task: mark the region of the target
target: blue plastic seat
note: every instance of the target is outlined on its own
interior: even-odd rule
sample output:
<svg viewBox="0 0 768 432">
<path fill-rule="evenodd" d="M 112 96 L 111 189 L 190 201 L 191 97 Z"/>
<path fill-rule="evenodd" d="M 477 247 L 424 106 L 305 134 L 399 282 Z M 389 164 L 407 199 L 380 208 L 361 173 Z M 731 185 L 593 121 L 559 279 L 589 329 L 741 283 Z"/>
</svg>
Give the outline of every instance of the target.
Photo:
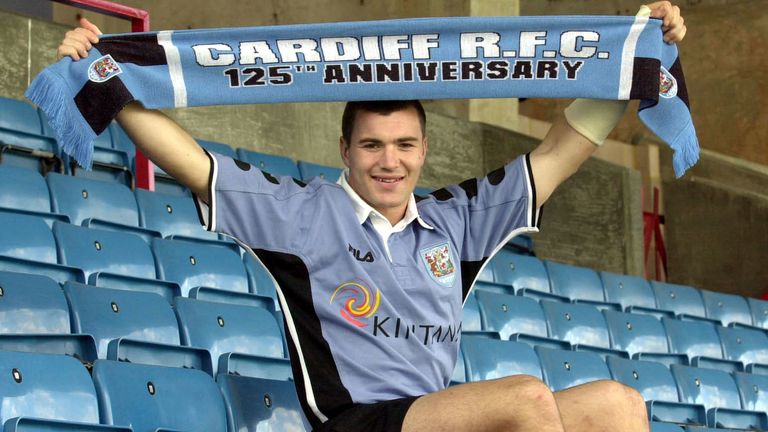
<svg viewBox="0 0 768 432">
<path fill-rule="evenodd" d="M 415 196 L 421 196 L 423 197 L 427 195 L 433 191 L 433 189 L 431 188 L 420 186 L 416 186 L 413 192 Z"/>
<path fill-rule="evenodd" d="M 0 423 L 4 423 L 9 419 L 22 416 L 45 419 L 99 424 L 99 408 L 94 386 L 86 368 L 77 359 L 67 356 L 36 353 L 0 351 Z"/>
<path fill-rule="evenodd" d="M 136 201 L 130 189 L 121 184 L 63 175 L 56 173 L 52 173 L 47 176 L 47 181 L 50 191 L 53 211 L 68 215 L 72 224 L 81 225 L 87 219 L 95 219 L 135 227 L 139 227 L 139 220 Z"/>
<path fill-rule="evenodd" d="M 169 303 L 154 293 L 135 292 L 96 287 L 71 282 L 64 285 L 64 291 L 68 298 L 72 313 L 72 321 L 75 332 L 93 335 L 97 343 L 99 358 L 107 358 L 108 345 L 111 340 L 121 338 L 178 345 L 180 342 L 178 326 L 174 312 Z"/>
<path fill-rule="evenodd" d="M 152 192 L 142 189 L 136 189 L 134 192 L 138 207 L 139 220 L 142 227 L 158 232 L 164 237 L 177 236 L 197 238 L 211 240 L 219 240 L 216 233 L 206 231 L 201 225 L 193 199 L 190 197 Z"/>
<path fill-rule="evenodd" d="M 229 414 L 228 418 L 230 431 L 299 431 L 310 430 L 309 425 L 304 422 L 301 406 L 297 396 L 294 383 L 287 381 L 224 374 L 220 374 L 217 378 L 217 383 L 223 395 Z"/>
<path fill-rule="evenodd" d="M 275 283 L 266 268 L 248 251 L 243 254 L 243 260 L 248 278 L 249 291 L 254 294 L 270 297 L 274 299 L 276 309 L 280 311 L 280 305 L 277 296 Z"/>
<path fill-rule="evenodd" d="M 744 429 L 768 429 L 768 417 L 765 412 L 743 411 L 739 392 L 734 378 L 726 372 L 719 370 L 677 365 L 671 365 L 671 371 L 676 380 L 681 401 L 688 403 L 694 403 L 703 405 L 707 411 L 707 422 L 709 427 Z"/>
<path fill-rule="evenodd" d="M 159 295 L 165 299 L 171 305 L 174 297 L 181 295 L 181 289 L 177 283 L 153 279 L 106 273 L 97 272 L 92 274 L 88 281 L 89 285 L 132 291 L 147 292 Z"/>
<path fill-rule="evenodd" d="M 533 239 L 529 236 L 524 234 L 520 234 L 515 236 L 504 245 L 504 249 L 505 248 L 513 252 L 518 254 L 534 256 L 534 248 Z"/>
<path fill-rule="evenodd" d="M 227 144 L 223 143 L 196 138 L 197 143 L 202 147 L 207 150 L 213 152 L 226 156 L 233 158 L 237 158 L 237 154 L 234 148 Z"/>
<path fill-rule="evenodd" d="M 282 334 L 274 317 L 270 311 L 257 307 L 213 302 L 177 297 L 174 304 L 181 332 L 181 340 L 184 345 L 204 348 L 210 351 L 215 374 L 222 354 L 235 353 L 280 358 L 284 357 Z"/>
<path fill-rule="evenodd" d="M 698 290 L 692 287 L 684 285 L 665 283 L 654 281 L 650 281 L 651 285 L 654 291 L 658 308 L 664 310 L 671 311 L 678 315 L 689 315 L 697 317 L 705 317 L 706 314 L 702 298 Z"/>
<path fill-rule="evenodd" d="M 508 340 L 511 335 L 520 333 L 534 336 L 547 337 L 547 324 L 541 308 L 535 300 L 526 297 L 476 290 L 475 294 L 479 307 L 482 325 L 485 330 L 499 332 L 502 339 Z"/>
<path fill-rule="evenodd" d="M 161 279 L 178 283 L 182 290 L 182 295 L 187 296 L 191 289 L 197 287 L 205 287 L 245 293 L 249 292 L 246 270 L 239 254 L 229 247 L 178 240 L 160 239 L 154 239 L 152 246 L 157 265 L 157 273 Z"/>
<path fill-rule="evenodd" d="M 542 261 L 535 257 L 516 254 L 506 249 L 501 249 L 491 260 L 490 264 L 492 268 L 495 282 L 513 287 L 515 293 L 522 291 L 525 293 L 529 292 L 551 294 L 550 284 L 546 269 Z"/>
<path fill-rule="evenodd" d="M 50 263 L 57 263 L 57 255 L 55 239 L 50 229 L 43 219 L 35 216 L 0 212 L 0 225 L 2 229 L 0 233 L 0 255 L 9 256 L 26 260 Z"/>
<path fill-rule="evenodd" d="M 299 160 L 297 163 L 298 168 L 301 178 L 304 182 L 308 182 L 315 177 L 319 177 L 327 181 L 334 183 L 338 180 L 344 169 L 336 167 L 327 166 Z"/>
<path fill-rule="evenodd" d="M 481 331 L 483 330 L 481 317 L 475 291 L 470 291 L 464 303 L 463 307 L 462 330 L 465 331 Z"/>
<path fill-rule="evenodd" d="M 241 148 L 237 148 L 237 154 L 240 160 L 250 164 L 256 168 L 269 173 L 275 176 L 289 176 L 299 180 L 300 176 L 298 167 L 294 161 L 288 157 L 263 153 L 248 150 Z"/>
<path fill-rule="evenodd" d="M 747 299 L 750 309 L 754 325 L 764 329 L 768 329 L 768 301 L 751 298 Z"/>
<path fill-rule="evenodd" d="M 582 351 L 567 351 L 538 346 L 535 350 L 540 360 L 545 381 L 554 392 L 582 384 L 599 380 L 611 380 L 611 374 L 606 364 L 598 354 Z"/>
<path fill-rule="evenodd" d="M 70 318 L 67 302 L 58 284 L 48 277 L 30 274 L 0 271 L 0 334 L 11 334 L 24 333 L 33 334 L 56 333 L 63 334 L 70 333 Z"/>
<path fill-rule="evenodd" d="M 656 309 L 656 300 L 651 286 L 647 280 L 641 277 L 620 274 L 603 271 L 599 273 L 604 287 L 606 301 L 620 304 L 623 310 L 632 306 Z"/>
<path fill-rule="evenodd" d="M 716 292 L 705 290 L 700 291 L 705 307 L 706 317 L 720 321 L 725 326 L 734 323 L 749 325 L 753 324 L 749 306 L 746 300 L 743 296 Z"/>
<path fill-rule="evenodd" d="M 606 322 L 599 310 L 593 306 L 586 304 L 565 303 L 542 300 L 541 305 L 549 327 L 549 333 L 551 337 L 569 342 L 575 345 L 584 345 L 603 348 L 610 348 L 610 340 Z"/>
<path fill-rule="evenodd" d="M 532 347 L 525 343 L 496 339 L 491 337 L 472 334 L 462 335 L 461 344 L 461 351 L 464 361 L 467 381 L 473 382 L 499 378 L 507 376 L 520 374 L 529 375 L 542 379 L 541 367 L 537 356 Z"/>
<path fill-rule="evenodd" d="M 733 377 L 736 382 L 742 402 L 742 407 L 746 410 L 768 412 L 768 376 L 762 375 L 743 373 L 738 372 L 733 374 Z"/>
<path fill-rule="evenodd" d="M 662 322 L 667 333 L 671 351 L 687 355 L 692 365 L 720 368 L 731 371 L 740 369 L 740 365 L 732 364 L 724 359 L 720 340 L 715 325 L 709 322 L 699 321 L 685 321 L 668 318 L 663 318 Z"/>
<path fill-rule="evenodd" d="M 41 213 L 51 213 L 50 201 L 48 187 L 43 177 L 36 171 L 30 169 L 9 165 L 2 164 L 0 167 L 0 208 L 6 208 Z"/>
<path fill-rule="evenodd" d="M 63 223 L 55 222 L 53 231 L 57 241 L 59 258 L 61 263 L 83 269 L 88 279 L 97 272 L 104 273 L 110 273 L 151 279 L 155 278 L 155 264 L 150 248 L 141 238 L 130 233 L 87 228 Z"/>
<path fill-rule="evenodd" d="M 576 299 L 603 302 L 605 301 L 602 283 L 598 274 L 592 269 L 548 261 L 544 261 L 549 277 L 552 292 L 572 299 Z"/>
<path fill-rule="evenodd" d="M 651 432 L 685 432 L 682 428 L 674 424 L 669 423 L 657 422 L 651 422 Z"/>
<path fill-rule="evenodd" d="M 134 432 L 154 432 L 159 428 L 190 432 L 227 432 L 227 420 L 226 409 L 220 392 L 211 376 L 198 370 L 138 364 L 105 360 L 97 360 L 94 364 L 92 375 L 100 403 L 99 406 L 102 423 L 114 425 L 130 425 Z"/>
<path fill-rule="evenodd" d="M 666 332 L 661 322 L 653 316 L 612 311 L 606 310 L 603 314 L 607 324 L 610 337 L 611 346 L 615 349 L 626 351 L 634 358 L 649 359 L 667 364 L 673 361 L 674 356 L 669 356 L 670 352 Z"/>
<path fill-rule="evenodd" d="M 0 97 L 0 162 L 24 167 L 29 169 L 40 170 L 40 159 L 48 159 L 55 158 L 58 153 L 58 147 L 54 139 L 44 136 L 41 120 L 35 107 L 23 101 Z"/>
<path fill-rule="evenodd" d="M 739 361 L 745 365 L 754 364 L 768 364 L 768 336 L 765 332 L 755 329 L 745 328 L 717 327 L 717 331 L 721 341 L 724 355 L 726 359 Z"/>
<path fill-rule="evenodd" d="M 112 426 L 77 422 L 66 422 L 55 420 L 48 420 L 36 418 L 17 417 L 9 420 L 5 423 L 4 432 L 132 432 L 132 429 L 128 427 Z"/>
</svg>

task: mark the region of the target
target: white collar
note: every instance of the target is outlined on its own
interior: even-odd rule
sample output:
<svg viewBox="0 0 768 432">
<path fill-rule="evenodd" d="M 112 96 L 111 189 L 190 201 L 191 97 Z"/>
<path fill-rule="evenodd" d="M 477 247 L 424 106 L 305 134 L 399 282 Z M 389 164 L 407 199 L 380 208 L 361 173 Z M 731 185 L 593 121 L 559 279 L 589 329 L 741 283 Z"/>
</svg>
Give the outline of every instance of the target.
<svg viewBox="0 0 768 432">
<path fill-rule="evenodd" d="M 363 224 L 371 215 L 387 221 L 387 218 L 363 200 L 353 188 L 349 184 L 347 180 L 349 170 L 345 169 L 337 181 L 337 183 L 343 188 L 350 198 L 359 223 Z M 408 202 L 405 215 L 395 226 L 404 228 L 414 220 L 417 220 L 421 226 L 427 229 L 433 230 L 434 228 L 428 224 L 420 217 L 413 193 L 411 193 Z"/>
</svg>

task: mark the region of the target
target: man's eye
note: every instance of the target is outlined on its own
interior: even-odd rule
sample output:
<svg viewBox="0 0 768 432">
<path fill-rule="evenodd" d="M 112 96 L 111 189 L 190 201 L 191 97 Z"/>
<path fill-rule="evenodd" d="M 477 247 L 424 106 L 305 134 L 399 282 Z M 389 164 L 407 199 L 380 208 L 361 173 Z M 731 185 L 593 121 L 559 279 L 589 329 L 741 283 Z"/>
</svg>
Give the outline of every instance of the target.
<svg viewBox="0 0 768 432">
<path fill-rule="evenodd" d="M 361 146 L 365 149 L 375 149 L 379 147 L 380 145 L 377 143 L 366 143 Z"/>
</svg>

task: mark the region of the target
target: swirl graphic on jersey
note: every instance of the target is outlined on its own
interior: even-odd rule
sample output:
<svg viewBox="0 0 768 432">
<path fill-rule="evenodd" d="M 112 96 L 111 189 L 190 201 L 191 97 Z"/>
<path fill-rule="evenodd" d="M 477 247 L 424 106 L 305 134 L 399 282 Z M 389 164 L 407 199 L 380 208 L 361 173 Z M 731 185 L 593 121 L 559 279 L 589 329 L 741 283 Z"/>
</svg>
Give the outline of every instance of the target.
<svg viewBox="0 0 768 432">
<path fill-rule="evenodd" d="M 350 323 L 361 328 L 368 325 L 358 319 L 362 317 L 369 318 L 376 312 L 380 304 L 380 293 L 377 288 L 374 297 L 372 297 L 367 287 L 355 282 L 345 282 L 337 287 L 330 299 L 331 304 L 337 296 L 341 297 L 346 296 L 340 311 L 341 316 Z"/>
</svg>

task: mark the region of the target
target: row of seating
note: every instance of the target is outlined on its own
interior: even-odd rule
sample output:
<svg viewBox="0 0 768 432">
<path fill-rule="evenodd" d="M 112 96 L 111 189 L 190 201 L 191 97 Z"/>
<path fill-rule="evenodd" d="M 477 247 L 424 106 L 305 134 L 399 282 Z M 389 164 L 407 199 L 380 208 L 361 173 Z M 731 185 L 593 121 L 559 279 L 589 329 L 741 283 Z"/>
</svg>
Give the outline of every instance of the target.
<svg viewBox="0 0 768 432">
<path fill-rule="evenodd" d="M 500 339 L 524 342 L 535 345 L 596 352 L 604 357 L 608 355 L 655 361 L 668 365 L 675 364 L 712 367 L 730 371 L 745 371 L 768 374 L 768 334 L 763 330 L 752 328 L 725 327 L 708 321 L 664 317 L 660 320 L 654 316 L 606 309 L 601 311 L 591 304 L 567 303 L 545 300 L 537 301 L 526 297 L 487 291 L 479 286 L 465 305 L 464 329 L 498 332 Z"/>
<path fill-rule="evenodd" d="M 522 255 L 508 249 L 503 249 L 490 261 L 478 278 L 479 282 L 476 288 L 542 299 L 594 304 L 602 309 L 609 308 L 635 313 L 650 314 L 658 317 L 673 316 L 688 318 L 707 319 L 722 325 L 741 325 L 768 329 L 768 301 L 699 289 L 684 285 L 649 281 L 644 278 L 613 273 L 539 259 L 533 256 Z"/>
<path fill-rule="evenodd" d="M 471 382 L 497 378 L 522 373 L 541 378 L 555 391 L 598 380 L 616 380 L 638 390 L 647 402 L 649 418 L 654 421 L 724 428 L 763 430 L 768 429 L 768 376 L 736 372 L 730 373 L 718 370 L 680 365 L 672 365 L 670 369 L 659 363 L 608 356 L 605 360 L 595 353 L 563 350 L 542 346 L 532 347 L 525 343 L 500 340 L 494 334 L 466 332 L 462 335 L 461 348 L 465 380 Z"/>
</svg>

